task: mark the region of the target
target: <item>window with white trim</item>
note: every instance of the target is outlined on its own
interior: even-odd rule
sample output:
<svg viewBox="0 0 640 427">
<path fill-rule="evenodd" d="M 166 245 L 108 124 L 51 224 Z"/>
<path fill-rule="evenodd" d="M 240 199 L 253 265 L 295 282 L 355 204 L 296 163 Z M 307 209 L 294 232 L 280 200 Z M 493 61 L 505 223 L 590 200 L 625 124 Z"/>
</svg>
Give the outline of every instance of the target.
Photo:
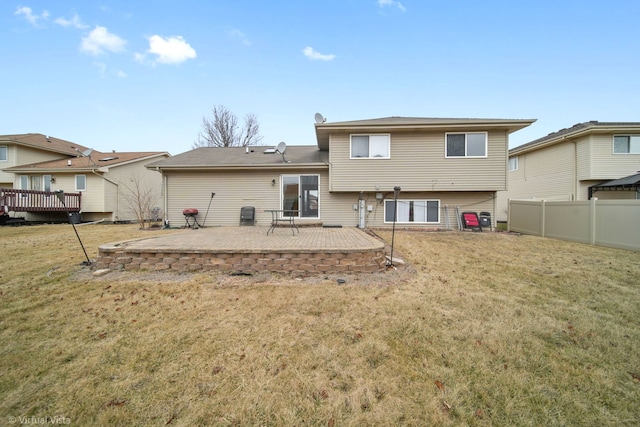
<svg viewBox="0 0 640 427">
<path fill-rule="evenodd" d="M 395 220 L 399 223 L 422 223 L 426 224 L 433 223 L 439 223 L 440 204 L 440 200 L 397 200 L 397 210 L 394 209 L 396 204 L 394 200 L 385 200 L 384 223 L 394 223 L 394 210 L 396 215 Z"/>
<path fill-rule="evenodd" d="M 518 170 L 518 156 L 514 156 L 514 157 L 509 158 L 509 171 L 514 171 Z"/>
<path fill-rule="evenodd" d="M 320 175 L 281 175 L 281 186 L 283 217 L 319 218 L 319 201 Z"/>
<path fill-rule="evenodd" d="M 390 158 L 390 134 L 373 134 L 371 135 L 351 135 L 350 148 L 350 159 L 361 158 L 382 158 L 386 159 Z"/>
<path fill-rule="evenodd" d="M 23 190 L 28 190 L 29 188 L 29 176 L 27 175 L 20 175 L 19 177 L 19 181 L 20 189 Z"/>
<path fill-rule="evenodd" d="M 614 135 L 613 140 L 613 154 L 640 154 L 640 135 Z"/>
<path fill-rule="evenodd" d="M 8 159 L 8 150 L 7 146 L 0 146 L 0 161 L 7 161 Z"/>
<path fill-rule="evenodd" d="M 51 192 L 52 175 L 43 175 L 43 191 L 50 192 Z"/>
<path fill-rule="evenodd" d="M 487 132 L 479 132 L 475 133 L 445 133 L 446 147 L 446 157 L 487 157 Z"/>
<path fill-rule="evenodd" d="M 86 175 L 82 174 L 83 175 L 75 175 L 75 191 L 86 191 Z"/>
</svg>

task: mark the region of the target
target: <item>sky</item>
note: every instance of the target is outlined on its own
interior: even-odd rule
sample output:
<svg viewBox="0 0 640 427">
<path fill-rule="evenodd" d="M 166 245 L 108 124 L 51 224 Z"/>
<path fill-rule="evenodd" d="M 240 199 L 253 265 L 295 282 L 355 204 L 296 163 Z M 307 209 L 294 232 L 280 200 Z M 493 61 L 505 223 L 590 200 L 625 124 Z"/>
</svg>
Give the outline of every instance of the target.
<svg viewBox="0 0 640 427">
<path fill-rule="evenodd" d="M 190 150 L 214 106 L 224 106 L 242 121 L 248 113 L 257 116 L 264 145 L 315 145 L 314 115 L 319 112 L 330 122 L 398 116 L 417 117 L 535 119 L 535 124 L 510 135 L 510 148 L 584 121 L 640 121 L 640 4 L 637 0 L 581 1 L 568 0 L 508 1 L 355 0 L 291 1 L 238 0 L 230 1 L 196 0 L 171 1 L 2 0 L 0 7 L 0 134 L 43 133 L 102 151 L 166 151 L 174 155 Z"/>
</svg>

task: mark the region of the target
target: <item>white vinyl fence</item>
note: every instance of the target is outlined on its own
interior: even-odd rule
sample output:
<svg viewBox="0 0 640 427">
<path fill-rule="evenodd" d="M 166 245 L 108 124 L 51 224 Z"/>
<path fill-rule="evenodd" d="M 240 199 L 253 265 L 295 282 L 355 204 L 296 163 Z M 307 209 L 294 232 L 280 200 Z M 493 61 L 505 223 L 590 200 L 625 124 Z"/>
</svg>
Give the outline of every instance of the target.
<svg viewBox="0 0 640 427">
<path fill-rule="evenodd" d="M 594 198 L 588 201 L 577 201 L 509 200 L 509 217 L 508 222 L 509 230 L 526 234 L 631 250 L 640 250 L 640 200 L 599 200 Z"/>
</svg>

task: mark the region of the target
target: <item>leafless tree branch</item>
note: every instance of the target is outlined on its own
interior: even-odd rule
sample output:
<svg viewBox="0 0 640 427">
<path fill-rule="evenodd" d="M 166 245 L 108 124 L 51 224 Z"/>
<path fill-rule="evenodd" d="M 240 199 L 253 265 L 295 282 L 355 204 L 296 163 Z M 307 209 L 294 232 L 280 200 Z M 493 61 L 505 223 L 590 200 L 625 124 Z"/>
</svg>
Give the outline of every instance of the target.
<svg viewBox="0 0 640 427">
<path fill-rule="evenodd" d="M 213 108 L 211 118 L 203 117 L 203 122 L 202 129 L 198 136 L 198 140 L 193 144 L 193 148 L 202 147 L 226 147 L 256 145 L 263 139 L 259 132 L 259 124 L 255 115 L 249 114 L 245 117 L 244 126 L 239 129 L 237 117 L 223 105 L 218 105 Z"/>
</svg>

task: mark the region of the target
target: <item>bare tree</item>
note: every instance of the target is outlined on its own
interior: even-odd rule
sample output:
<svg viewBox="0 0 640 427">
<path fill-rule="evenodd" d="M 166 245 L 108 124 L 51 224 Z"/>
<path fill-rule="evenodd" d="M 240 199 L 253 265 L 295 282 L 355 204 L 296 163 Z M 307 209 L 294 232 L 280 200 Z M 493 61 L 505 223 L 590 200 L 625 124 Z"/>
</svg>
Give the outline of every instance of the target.
<svg viewBox="0 0 640 427">
<path fill-rule="evenodd" d="M 123 197 L 127 205 L 135 214 L 141 229 L 145 228 L 147 222 L 156 221 L 160 214 L 155 211 L 154 205 L 156 201 L 156 193 L 151 185 L 145 183 L 140 174 L 134 174 L 130 179 L 130 184 L 123 182 L 121 184 L 125 190 Z"/>
<path fill-rule="evenodd" d="M 213 108 L 212 112 L 213 114 L 212 118 L 203 117 L 203 127 L 198 136 L 198 141 L 194 143 L 192 148 L 205 147 L 224 147 L 257 145 L 263 138 L 259 132 L 259 124 L 255 115 L 251 114 L 246 115 L 244 121 L 244 126 L 239 129 L 237 117 L 223 105 L 218 105 Z"/>
</svg>

